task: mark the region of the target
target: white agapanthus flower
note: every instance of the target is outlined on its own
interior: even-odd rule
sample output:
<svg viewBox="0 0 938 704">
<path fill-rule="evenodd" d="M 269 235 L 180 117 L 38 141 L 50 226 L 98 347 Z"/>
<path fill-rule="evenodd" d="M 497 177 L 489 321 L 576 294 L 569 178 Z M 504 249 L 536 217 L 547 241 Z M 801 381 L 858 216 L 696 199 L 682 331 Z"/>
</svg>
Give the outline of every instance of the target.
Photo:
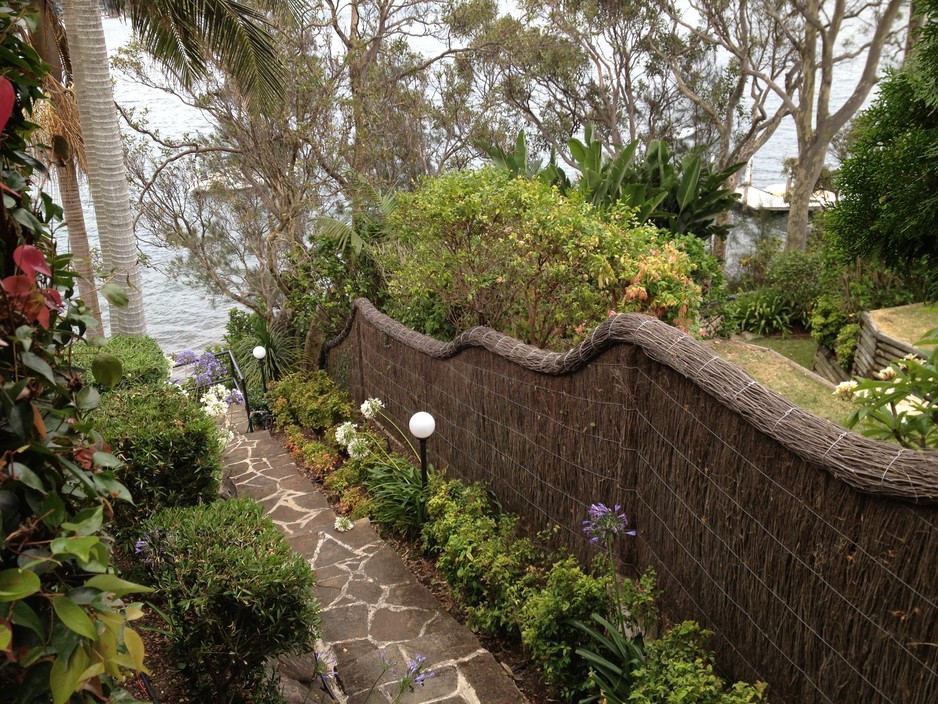
<svg viewBox="0 0 938 704">
<path fill-rule="evenodd" d="M 355 437 L 347 444 L 347 451 L 351 459 L 362 459 L 367 456 L 369 452 L 369 448 L 367 440 L 362 437 Z"/>
<path fill-rule="evenodd" d="M 202 404 L 203 408 L 208 415 L 215 417 L 225 414 L 228 409 L 228 404 L 225 400 L 228 391 L 222 384 L 216 384 L 204 392 L 202 396 Z"/>
<path fill-rule="evenodd" d="M 370 398 L 363 402 L 360 408 L 362 416 L 367 419 L 373 419 L 384 407 L 383 402 L 377 398 Z"/>
<path fill-rule="evenodd" d="M 337 443 L 346 448 L 354 438 L 355 439 L 357 432 L 357 425 L 349 421 L 341 424 L 335 429 L 335 436 Z"/>
<path fill-rule="evenodd" d="M 354 524 L 348 517 L 340 516 L 336 518 L 334 524 L 334 528 L 339 532 L 346 532 L 351 530 L 354 528 Z"/>
</svg>

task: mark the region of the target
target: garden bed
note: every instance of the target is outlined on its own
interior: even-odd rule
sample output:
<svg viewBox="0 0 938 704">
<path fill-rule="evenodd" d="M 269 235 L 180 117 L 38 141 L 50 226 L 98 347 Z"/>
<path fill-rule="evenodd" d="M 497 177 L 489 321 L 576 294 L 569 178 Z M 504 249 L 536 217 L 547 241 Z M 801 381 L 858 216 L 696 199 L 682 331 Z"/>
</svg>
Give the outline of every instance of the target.
<svg viewBox="0 0 938 704">
<path fill-rule="evenodd" d="M 921 303 L 870 311 L 869 315 L 882 333 L 890 337 L 924 349 L 930 349 L 934 346 L 917 345 L 927 332 L 938 327 L 938 309 L 931 307 L 926 307 Z"/>
<path fill-rule="evenodd" d="M 833 394 L 834 385 L 774 350 L 735 338 L 728 340 L 713 340 L 707 343 L 714 352 L 727 361 L 737 365 L 766 387 L 775 391 L 796 405 L 820 417 L 842 425 L 854 408 L 853 404 Z"/>
</svg>

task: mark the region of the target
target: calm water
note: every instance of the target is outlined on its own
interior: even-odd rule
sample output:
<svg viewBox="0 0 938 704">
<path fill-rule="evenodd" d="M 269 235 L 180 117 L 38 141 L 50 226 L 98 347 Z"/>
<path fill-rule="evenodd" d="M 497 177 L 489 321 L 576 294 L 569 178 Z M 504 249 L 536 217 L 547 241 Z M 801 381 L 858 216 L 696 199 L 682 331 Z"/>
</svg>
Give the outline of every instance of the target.
<svg viewBox="0 0 938 704">
<path fill-rule="evenodd" d="M 151 264 L 143 270 L 143 289 L 149 334 L 168 352 L 184 349 L 202 350 L 208 345 L 221 339 L 231 304 L 221 298 L 214 306 L 203 290 L 191 288 L 170 278 L 162 271 L 173 255 L 166 250 L 142 244 L 142 250 Z M 147 111 L 150 125 L 170 137 L 210 127 L 198 111 L 159 91 L 133 84 L 115 73 L 115 99 L 124 107 Z M 790 120 L 783 124 L 753 161 L 753 184 L 759 186 L 783 182 L 783 160 L 795 154 L 794 126 Z M 111 53 L 130 39 L 130 26 L 119 19 L 105 18 L 104 23 L 107 44 Z M 730 240 L 730 251 L 738 256 L 747 251 L 752 235 L 761 229 L 755 223 L 748 221 Z M 97 233 L 89 198 L 85 198 L 85 217 L 93 247 L 97 245 Z M 852 81 L 834 81 L 833 102 L 835 106 L 844 100 Z M 784 219 L 776 218 L 770 225 L 774 230 L 784 232 Z"/>
</svg>

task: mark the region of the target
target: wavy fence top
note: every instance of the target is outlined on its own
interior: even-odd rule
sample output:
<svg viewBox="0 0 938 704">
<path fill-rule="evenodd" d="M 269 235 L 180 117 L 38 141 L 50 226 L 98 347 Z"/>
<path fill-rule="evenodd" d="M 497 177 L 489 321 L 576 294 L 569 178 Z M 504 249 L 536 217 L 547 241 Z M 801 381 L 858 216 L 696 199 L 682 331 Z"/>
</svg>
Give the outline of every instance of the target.
<svg viewBox="0 0 938 704">
<path fill-rule="evenodd" d="M 705 390 L 716 399 L 803 459 L 821 466 L 838 479 L 861 492 L 921 503 L 938 503 L 938 452 L 908 450 L 867 438 L 805 411 L 775 392 L 763 386 L 738 367 L 724 360 L 685 333 L 655 318 L 639 314 L 621 314 L 611 317 L 595 329 L 584 342 L 564 353 L 551 352 L 530 346 L 487 327 L 476 327 L 464 332 L 448 343 L 443 343 L 411 329 L 377 310 L 369 300 L 361 298 L 355 301 L 355 313 L 389 337 L 431 358 L 446 359 L 470 347 L 480 347 L 533 371 L 550 375 L 562 375 L 576 372 L 615 344 L 624 343 L 640 347 L 648 357 L 673 369 Z M 326 351 L 339 345 L 353 328 L 354 316 L 340 335 L 325 345 Z"/>
</svg>

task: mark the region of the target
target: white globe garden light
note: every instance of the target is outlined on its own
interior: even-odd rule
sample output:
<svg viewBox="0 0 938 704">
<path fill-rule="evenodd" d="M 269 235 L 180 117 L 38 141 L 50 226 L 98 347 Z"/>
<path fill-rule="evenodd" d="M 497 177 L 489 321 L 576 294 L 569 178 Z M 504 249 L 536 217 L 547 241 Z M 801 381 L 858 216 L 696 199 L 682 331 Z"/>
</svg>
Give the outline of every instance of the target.
<svg viewBox="0 0 938 704">
<path fill-rule="evenodd" d="M 419 439 L 424 440 L 432 435 L 435 430 L 435 420 L 429 413 L 421 411 L 414 414 L 409 421 L 409 428 L 411 433 Z"/>
<path fill-rule="evenodd" d="M 268 391 L 267 386 L 266 373 L 265 366 L 263 361 L 267 355 L 267 351 L 265 347 L 261 345 L 258 345 L 253 348 L 252 354 L 257 361 L 261 371 L 262 381 L 262 385 L 265 397 Z"/>
<path fill-rule="evenodd" d="M 435 420 L 429 413 L 421 411 L 414 414 L 409 421 L 409 428 L 411 433 L 420 440 L 420 450 L 421 472 L 422 485 L 425 489 L 428 480 L 427 469 L 426 441 L 435 430 Z"/>
</svg>

